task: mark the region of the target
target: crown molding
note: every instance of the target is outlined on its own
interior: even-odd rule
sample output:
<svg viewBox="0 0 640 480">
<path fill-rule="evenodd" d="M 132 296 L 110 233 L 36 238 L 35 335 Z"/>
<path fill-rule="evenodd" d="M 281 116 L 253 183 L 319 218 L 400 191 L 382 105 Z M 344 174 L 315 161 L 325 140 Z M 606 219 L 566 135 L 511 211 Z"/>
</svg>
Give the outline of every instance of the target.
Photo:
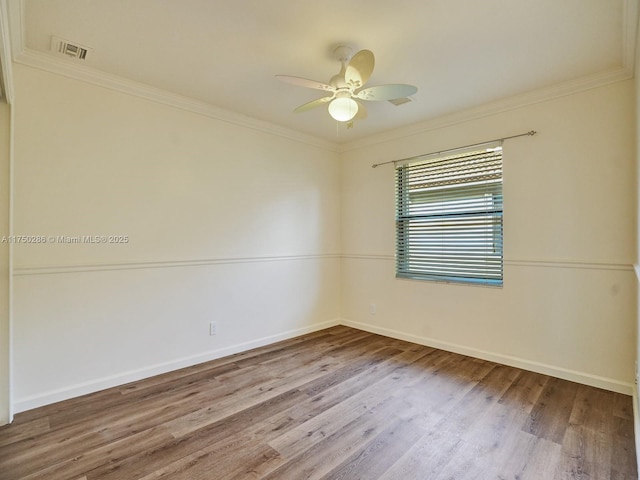
<svg viewBox="0 0 640 480">
<path fill-rule="evenodd" d="M 273 135 L 282 137 L 322 149 L 338 153 L 338 148 L 336 144 L 316 137 L 214 106 L 210 104 L 145 84 L 107 73 L 82 65 L 71 64 L 46 54 L 30 50 L 25 48 L 20 54 L 14 55 L 14 63 L 38 69 L 137 97 L 208 117 L 216 120 Z"/>
<path fill-rule="evenodd" d="M 11 49 L 11 42 L 9 24 L 9 13 L 6 0 L 0 0 L 0 98 L 3 98 L 7 103 L 12 104 L 14 99 L 13 77 L 12 72 Z"/>
<path fill-rule="evenodd" d="M 25 42 L 24 39 L 25 30 L 24 23 L 24 11 L 23 0 L 4 0 L 7 2 L 8 10 L 9 31 L 11 43 L 11 50 L 14 60 L 23 51 Z"/>
<path fill-rule="evenodd" d="M 8 3 L 8 33 L 14 63 L 20 64 L 113 90 L 215 119 L 227 123 L 300 142 L 307 145 L 337 153 L 339 149 L 337 144 L 317 137 L 223 109 L 210 104 L 118 76 L 105 73 L 87 66 L 68 63 L 61 59 L 27 49 L 25 39 L 25 31 L 24 0 L 0 0 Z"/>
<path fill-rule="evenodd" d="M 38 69 L 170 106 L 228 123 L 282 137 L 336 153 L 342 153 L 352 150 L 420 134 L 436 129 L 461 123 L 588 90 L 632 78 L 634 73 L 625 67 L 594 74 L 540 89 L 509 97 L 475 107 L 444 115 L 408 126 L 398 128 L 342 144 L 326 141 L 316 137 L 217 107 L 210 104 L 141 83 L 129 80 L 88 67 L 65 62 L 46 54 L 24 49 L 20 54 L 14 56 L 15 63 Z"/>
<path fill-rule="evenodd" d="M 341 144 L 339 153 L 343 153 L 353 150 L 421 134 L 437 129 L 462 123 L 554 99 L 630 79 L 634 77 L 636 58 L 637 39 L 640 20 L 640 0 L 623 0 L 622 67 L 578 78 L 543 88 L 508 97 L 474 107 L 442 115 L 408 126 L 402 127 Z"/>
<path fill-rule="evenodd" d="M 8 18 L 10 42 L 14 62 L 131 95 L 205 116 L 224 122 L 282 137 L 336 153 L 340 153 L 425 133 L 429 131 L 489 116 L 629 79 L 634 76 L 640 0 L 623 0 L 622 67 L 582 77 L 558 84 L 505 98 L 466 109 L 438 116 L 415 124 L 386 131 L 344 143 L 336 143 L 294 130 L 217 107 L 211 104 L 107 73 L 82 65 L 71 64 L 46 54 L 27 49 L 24 37 L 24 0 L 0 0 L 8 5 Z"/>
<path fill-rule="evenodd" d="M 408 137 L 422 134 L 429 131 L 470 121 L 565 96 L 600 87 L 632 78 L 633 74 L 625 68 L 616 69 L 586 76 L 540 89 L 509 97 L 467 109 L 440 116 L 408 126 L 402 127 L 350 142 L 341 144 L 341 153 Z"/>
</svg>

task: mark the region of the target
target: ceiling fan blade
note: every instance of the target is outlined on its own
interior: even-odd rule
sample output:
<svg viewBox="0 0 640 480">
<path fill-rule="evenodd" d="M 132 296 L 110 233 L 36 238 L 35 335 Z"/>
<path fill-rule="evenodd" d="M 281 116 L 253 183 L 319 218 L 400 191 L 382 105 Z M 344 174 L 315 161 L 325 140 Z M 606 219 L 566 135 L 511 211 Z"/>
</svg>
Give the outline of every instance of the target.
<svg viewBox="0 0 640 480">
<path fill-rule="evenodd" d="M 327 91 L 335 91 L 334 87 L 323 83 L 308 79 L 299 77 L 284 75 L 276 75 L 276 78 L 287 83 L 299 86 L 304 87 Z"/>
<path fill-rule="evenodd" d="M 374 54 L 369 50 L 361 50 L 354 55 L 347 66 L 345 72 L 345 80 L 348 85 L 353 88 L 356 89 L 363 87 L 370 77 L 373 71 L 375 63 Z"/>
<path fill-rule="evenodd" d="M 335 97 L 331 96 L 323 97 L 319 99 L 306 103 L 294 109 L 294 113 L 301 113 L 309 110 L 331 101 Z"/>
<path fill-rule="evenodd" d="M 386 85 L 376 86 L 364 89 L 354 95 L 357 99 L 372 101 L 380 101 L 396 99 L 396 98 L 409 97 L 417 92 L 417 87 L 411 85 L 399 84 L 390 84 Z"/>
</svg>

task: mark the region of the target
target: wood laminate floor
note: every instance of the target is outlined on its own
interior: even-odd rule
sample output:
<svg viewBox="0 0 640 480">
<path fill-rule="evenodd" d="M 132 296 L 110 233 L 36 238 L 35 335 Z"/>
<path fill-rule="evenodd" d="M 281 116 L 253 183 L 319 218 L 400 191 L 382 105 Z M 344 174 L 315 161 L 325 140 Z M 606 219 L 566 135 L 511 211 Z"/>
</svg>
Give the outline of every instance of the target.
<svg viewBox="0 0 640 480">
<path fill-rule="evenodd" d="M 18 414 L 13 425 L 0 428 L 0 479 L 92 480 L 349 479 L 375 480 L 558 479 L 620 480 L 637 478 L 631 397 L 501 365 L 343 327 L 334 328 L 119 387 Z"/>
</svg>

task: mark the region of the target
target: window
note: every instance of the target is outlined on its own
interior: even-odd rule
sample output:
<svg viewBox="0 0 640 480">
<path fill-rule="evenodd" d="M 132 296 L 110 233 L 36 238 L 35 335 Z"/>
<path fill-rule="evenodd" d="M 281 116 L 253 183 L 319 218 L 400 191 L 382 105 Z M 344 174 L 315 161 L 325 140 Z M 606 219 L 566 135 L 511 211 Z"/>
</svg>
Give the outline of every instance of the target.
<svg viewBox="0 0 640 480">
<path fill-rule="evenodd" d="M 397 231 L 396 277 L 501 286 L 503 282 L 503 240 L 502 147 L 494 144 L 484 148 L 446 156 L 418 157 L 396 166 L 396 227 Z"/>
</svg>

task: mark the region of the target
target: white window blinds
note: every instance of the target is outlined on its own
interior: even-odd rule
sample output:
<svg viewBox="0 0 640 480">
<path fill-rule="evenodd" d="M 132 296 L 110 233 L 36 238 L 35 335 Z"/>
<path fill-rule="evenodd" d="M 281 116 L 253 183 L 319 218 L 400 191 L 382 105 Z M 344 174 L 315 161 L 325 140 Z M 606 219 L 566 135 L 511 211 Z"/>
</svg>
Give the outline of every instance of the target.
<svg viewBox="0 0 640 480">
<path fill-rule="evenodd" d="M 492 148 L 485 148 L 433 158 L 418 158 L 396 166 L 396 220 L 397 238 L 396 267 L 397 277 L 494 285 L 503 285 L 503 240 L 502 149 L 499 145 Z"/>
</svg>

